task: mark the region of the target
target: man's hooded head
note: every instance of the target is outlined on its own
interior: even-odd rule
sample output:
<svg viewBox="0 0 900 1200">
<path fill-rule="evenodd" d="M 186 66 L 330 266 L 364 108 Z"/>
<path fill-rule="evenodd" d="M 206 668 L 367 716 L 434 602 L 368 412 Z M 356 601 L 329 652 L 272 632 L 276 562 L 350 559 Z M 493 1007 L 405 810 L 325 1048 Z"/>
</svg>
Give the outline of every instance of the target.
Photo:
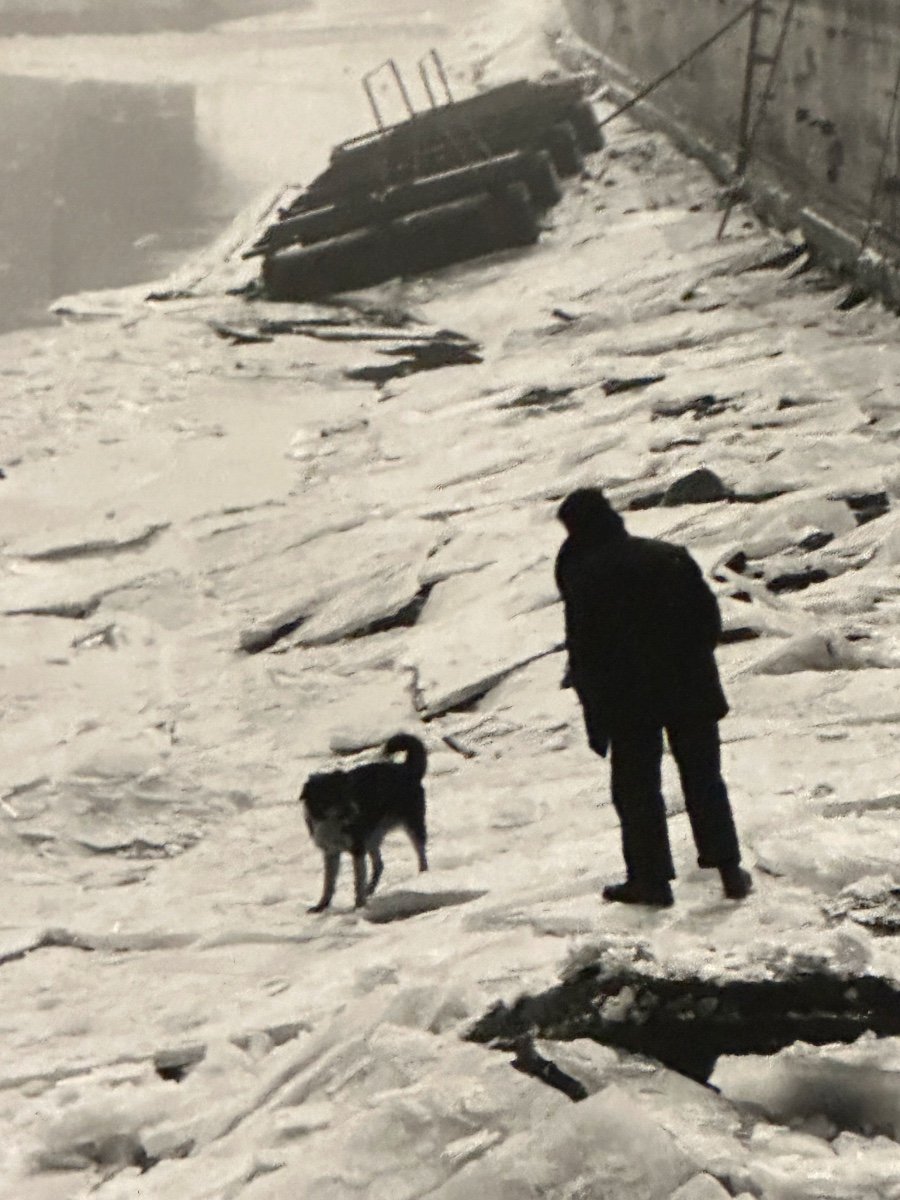
<svg viewBox="0 0 900 1200">
<path fill-rule="evenodd" d="M 600 488 L 581 488 L 571 493 L 560 505 L 557 515 L 571 537 L 578 540 L 589 539 L 594 542 L 611 540 L 625 535 L 625 527 L 622 518 L 612 507 Z"/>
</svg>

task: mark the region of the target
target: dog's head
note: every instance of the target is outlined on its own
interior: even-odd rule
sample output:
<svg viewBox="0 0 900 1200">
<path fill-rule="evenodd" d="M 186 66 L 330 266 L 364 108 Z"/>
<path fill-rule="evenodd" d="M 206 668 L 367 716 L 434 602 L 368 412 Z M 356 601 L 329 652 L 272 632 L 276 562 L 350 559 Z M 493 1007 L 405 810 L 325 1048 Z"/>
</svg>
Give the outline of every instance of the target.
<svg viewBox="0 0 900 1200">
<path fill-rule="evenodd" d="M 309 817 L 316 820 L 322 820 L 346 807 L 347 802 L 343 785 L 343 772 L 332 772 L 330 773 L 318 773 L 310 775 L 304 785 L 299 798 L 303 804 Z"/>
</svg>

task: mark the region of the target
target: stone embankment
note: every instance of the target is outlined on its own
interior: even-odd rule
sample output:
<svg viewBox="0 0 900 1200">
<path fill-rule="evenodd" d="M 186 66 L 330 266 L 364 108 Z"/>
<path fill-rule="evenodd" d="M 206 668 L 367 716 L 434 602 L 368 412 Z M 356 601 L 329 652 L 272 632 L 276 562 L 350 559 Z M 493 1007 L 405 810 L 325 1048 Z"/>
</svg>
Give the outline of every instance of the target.
<svg viewBox="0 0 900 1200">
<path fill-rule="evenodd" d="M 642 115 L 690 146 L 730 185 L 736 184 L 771 221 L 799 225 L 820 254 L 855 277 L 860 287 L 885 298 L 894 310 L 900 309 L 900 221 L 897 214 L 900 189 L 896 144 L 900 94 L 900 15 L 886 0 L 785 0 L 757 5 L 733 0 L 563 0 L 575 31 L 598 57 L 609 76 L 632 92 L 664 77 L 643 108 Z M 748 53 L 751 37 L 755 46 L 752 69 L 748 77 Z M 743 156 L 739 182 L 734 179 L 736 161 Z M 671 72 L 673 66 L 689 57 L 687 68 Z M 750 115 L 742 134 L 742 113 Z"/>
</svg>

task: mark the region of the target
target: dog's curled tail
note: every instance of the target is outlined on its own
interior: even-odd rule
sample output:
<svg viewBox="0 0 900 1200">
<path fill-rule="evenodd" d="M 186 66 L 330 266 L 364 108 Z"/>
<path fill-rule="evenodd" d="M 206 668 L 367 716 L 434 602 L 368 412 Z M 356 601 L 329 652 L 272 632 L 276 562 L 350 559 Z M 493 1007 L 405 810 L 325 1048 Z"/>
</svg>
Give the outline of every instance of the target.
<svg viewBox="0 0 900 1200">
<path fill-rule="evenodd" d="M 396 733 L 385 743 L 384 753 L 388 756 L 398 753 L 406 752 L 406 759 L 404 764 L 419 780 L 424 776 L 427 765 L 427 754 L 425 746 L 420 739 L 413 735 L 405 733 Z"/>
</svg>

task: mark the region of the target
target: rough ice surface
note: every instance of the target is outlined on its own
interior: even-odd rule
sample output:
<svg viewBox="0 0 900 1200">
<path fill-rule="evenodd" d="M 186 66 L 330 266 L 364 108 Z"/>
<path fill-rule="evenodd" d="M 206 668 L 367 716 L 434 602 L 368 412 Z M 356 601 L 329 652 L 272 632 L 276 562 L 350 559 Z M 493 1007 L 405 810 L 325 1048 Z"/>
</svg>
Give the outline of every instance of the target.
<svg viewBox="0 0 900 1200">
<path fill-rule="evenodd" d="M 848 1046 L 815 1048 L 799 1043 L 769 1058 L 720 1058 L 712 1081 L 732 1099 L 756 1106 L 775 1120 L 812 1130 L 818 1135 L 834 1137 L 840 1130 L 870 1136 L 881 1134 L 896 1141 L 900 1140 L 900 1061 L 895 1038 L 883 1044 L 865 1037 Z"/>
<path fill-rule="evenodd" d="M 288 337 L 230 348 L 207 324 L 322 315 L 360 322 L 358 309 L 248 304 L 209 282 L 192 298 L 145 306 L 136 291 L 80 302 L 98 320 L 0 338 L 2 465 L 0 652 L 5 698 L 0 812 L 1 1194 L 21 1200 L 221 1200 L 590 1197 L 696 1200 L 898 1200 L 897 1041 L 870 1039 L 847 1048 L 796 1046 L 768 1060 L 720 1061 L 720 1095 L 643 1058 L 581 1041 L 536 1047 L 589 1092 L 580 1104 L 511 1067 L 511 1053 L 466 1043 L 463 1032 L 497 1000 L 543 990 L 584 965 L 653 963 L 661 975 L 718 981 L 781 979 L 810 968 L 900 980 L 896 745 L 900 689 L 896 321 L 872 302 L 839 312 L 840 290 L 817 271 L 751 270 L 782 244 L 740 211 L 719 243 L 714 182 L 665 142 L 622 119 L 553 212 L 538 246 L 371 291 L 364 301 L 476 339 L 485 362 L 398 379 L 379 391 L 346 379 L 345 369 L 379 359 L 371 344 Z M 686 543 L 712 579 L 733 637 L 718 652 L 733 710 L 722 726 L 726 772 L 756 891 L 745 904 L 730 904 L 695 862 L 672 761 L 663 764 L 678 873 L 676 906 L 662 913 L 600 906 L 599 888 L 622 869 L 606 768 L 587 749 L 574 693 L 563 688 L 562 616 L 552 580 L 558 499 L 574 485 L 604 483 L 637 533 Z M 329 916 L 308 916 L 322 870 L 294 799 L 307 773 L 366 752 L 403 727 L 427 741 L 431 871 L 422 877 L 403 837 L 387 839 L 385 879 L 368 913 L 354 913 L 344 878 Z M 454 57 L 497 81 L 549 67 L 543 5 L 502 9 L 463 38 Z M 713 470 L 730 497 L 697 504 L 644 506 L 698 468 Z"/>
</svg>

